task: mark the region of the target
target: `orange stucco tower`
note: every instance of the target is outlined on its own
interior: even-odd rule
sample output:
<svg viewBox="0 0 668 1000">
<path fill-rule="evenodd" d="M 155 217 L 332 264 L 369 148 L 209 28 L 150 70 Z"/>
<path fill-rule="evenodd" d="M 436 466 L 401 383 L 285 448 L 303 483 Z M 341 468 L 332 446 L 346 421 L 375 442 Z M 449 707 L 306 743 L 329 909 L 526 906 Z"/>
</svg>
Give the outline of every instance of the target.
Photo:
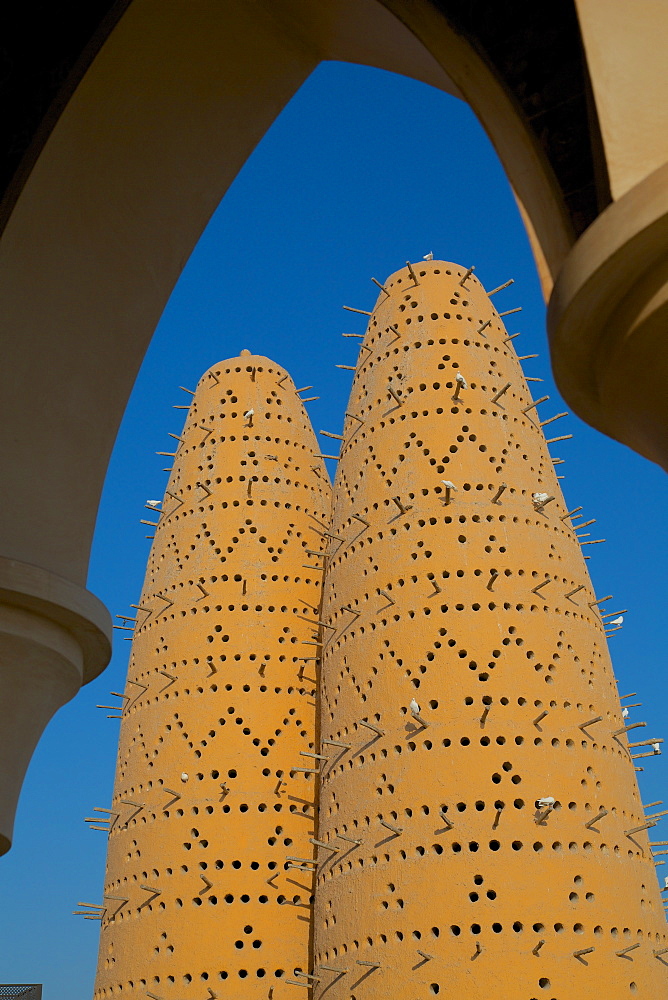
<svg viewBox="0 0 668 1000">
<path fill-rule="evenodd" d="M 96 997 L 192 999 L 288 997 L 293 989 L 283 981 L 309 966 L 310 892 L 301 870 L 314 852 L 315 660 L 319 653 L 317 623 L 322 583 L 322 556 L 330 506 L 330 485 L 304 407 L 289 376 L 273 362 L 245 351 L 241 357 L 217 365 L 202 377 L 187 414 L 164 499 L 156 509 L 155 536 L 134 629 L 112 809 Z"/>
<path fill-rule="evenodd" d="M 323 608 L 324 640 L 320 702 L 320 815 L 315 893 L 313 979 L 315 1000 L 413 1000 L 437 994 L 474 1000 L 617 1000 L 668 997 L 666 926 L 647 831 L 655 822 L 641 806 L 633 757 L 642 738 L 622 710 L 607 649 L 601 610 L 582 555 L 593 538 L 579 536 L 564 501 L 542 424 L 554 419 L 546 397 L 533 399 L 500 314 L 474 275 L 455 265 L 431 261 L 390 276 L 371 316 L 353 380 L 335 486 Z"/>
<path fill-rule="evenodd" d="M 288 374 L 266 359 L 245 354 L 206 372 L 193 396 L 162 505 L 156 505 L 155 537 L 134 630 L 112 811 L 96 998 L 280 1000 L 416 1000 L 434 995 L 481 1000 L 668 1000 L 668 939 L 648 833 L 665 813 L 642 805 L 636 780 L 637 760 L 654 750 L 620 700 L 606 644 L 606 601 L 594 592 L 585 561 L 592 539 L 581 516 L 564 504 L 551 446 L 563 440 L 545 394 L 532 397 L 511 337 L 477 277 L 457 265 L 431 261 L 389 277 L 369 318 L 346 412 L 342 441 L 333 496 L 302 401 Z"/>
</svg>

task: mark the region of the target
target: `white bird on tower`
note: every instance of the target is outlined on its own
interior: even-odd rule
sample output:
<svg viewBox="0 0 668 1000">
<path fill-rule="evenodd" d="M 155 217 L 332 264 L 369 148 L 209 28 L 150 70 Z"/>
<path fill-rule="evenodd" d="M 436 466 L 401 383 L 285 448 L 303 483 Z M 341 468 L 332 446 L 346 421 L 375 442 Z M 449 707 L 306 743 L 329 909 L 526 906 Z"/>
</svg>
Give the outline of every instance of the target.
<svg viewBox="0 0 668 1000">
<path fill-rule="evenodd" d="M 413 698 L 410 703 L 410 710 L 413 716 L 420 715 L 420 707 L 416 700 Z"/>
<path fill-rule="evenodd" d="M 532 493 L 532 500 L 534 508 L 537 512 L 543 513 L 546 504 L 555 499 L 554 497 L 542 492 Z"/>
</svg>

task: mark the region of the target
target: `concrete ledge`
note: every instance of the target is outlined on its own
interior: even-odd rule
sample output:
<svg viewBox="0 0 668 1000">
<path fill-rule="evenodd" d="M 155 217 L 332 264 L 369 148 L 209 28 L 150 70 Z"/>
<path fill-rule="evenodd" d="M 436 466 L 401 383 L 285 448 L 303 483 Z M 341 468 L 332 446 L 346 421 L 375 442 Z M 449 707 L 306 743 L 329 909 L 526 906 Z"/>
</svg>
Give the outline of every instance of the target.
<svg viewBox="0 0 668 1000">
<path fill-rule="evenodd" d="M 112 644 L 112 626 L 110 614 L 100 600 L 87 590 L 55 574 L 36 566 L 0 556 L 0 604 L 22 609 L 49 620 L 70 632 L 80 646 L 83 657 L 83 669 L 82 684 L 90 682 L 104 670 L 110 660 Z"/>
<path fill-rule="evenodd" d="M 0 557 L 0 703 L 3 709 L 3 724 L 0 730 L 0 855 L 6 853 L 11 845 L 16 809 L 24 777 L 34 750 L 46 726 L 58 709 L 77 694 L 83 684 L 95 678 L 108 663 L 111 652 L 111 624 L 108 612 L 97 598 L 79 586 L 39 567 Z"/>
<path fill-rule="evenodd" d="M 77 694 L 81 686 L 83 658 L 81 648 L 70 632 L 51 620 L 23 609 L 0 603 L 0 703 L 3 709 L 3 725 L 0 731 L 0 854 L 5 853 L 10 847 L 17 804 L 24 777 L 34 750 L 46 726 L 58 709 Z"/>
</svg>

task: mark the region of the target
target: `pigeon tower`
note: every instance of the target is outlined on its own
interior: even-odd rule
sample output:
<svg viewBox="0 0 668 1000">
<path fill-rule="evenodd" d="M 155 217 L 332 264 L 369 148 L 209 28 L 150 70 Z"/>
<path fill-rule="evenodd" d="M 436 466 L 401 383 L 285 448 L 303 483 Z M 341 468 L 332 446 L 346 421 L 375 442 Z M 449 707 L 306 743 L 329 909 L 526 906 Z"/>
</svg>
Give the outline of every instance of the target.
<svg viewBox="0 0 668 1000">
<path fill-rule="evenodd" d="M 132 639 L 110 829 L 96 1000 L 210 1000 L 425 1000 L 432 996 L 497 1000 L 668 1000 L 668 941 L 650 836 L 665 811 L 640 799 L 636 774 L 659 747 L 619 696 L 607 647 L 616 612 L 592 586 L 586 561 L 599 542 L 587 512 L 568 509 L 561 494 L 559 447 L 569 437 L 536 378 L 527 377 L 503 318 L 519 309 L 497 310 L 507 284 L 487 293 L 471 270 L 432 259 L 392 274 L 381 290 L 360 349 L 354 375 L 342 433 L 322 432 L 341 442 L 333 493 L 301 399 L 287 373 L 265 358 L 244 354 L 205 373 L 191 403 L 164 499 L 156 511 L 155 537 Z"/>
<path fill-rule="evenodd" d="M 202 376 L 177 442 L 168 486 L 155 518 L 155 536 L 134 627 L 112 806 L 96 997 L 173 1000 L 231 996 L 238 1000 L 287 995 L 271 991 L 296 968 L 308 968 L 310 898 L 301 874 L 285 868 L 285 856 L 311 858 L 314 815 L 314 656 L 319 651 L 313 625 L 321 595 L 323 532 L 330 508 L 330 487 L 304 407 L 289 376 L 273 362 L 247 353 L 218 365 Z"/>
<path fill-rule="evenodd" d="M 554 409 L 539 388 L 534 400 L 503 318 L 475 276 L 459 266 L 432 260 L 390 276 L 370 317 L 353 380 L 335 483 L 323 609 L 325 636 L 319 701 L 321 753 L 328 756 L 320 781 L 319 855 L 315 884 L 314 965 L 316 1000 L 464 997 L 480 1000 L 585 1000 L 668 997 L 665 919 L 647 831 L 656 821 L 643 810 L 636 780 L 637 758 L 652 752 L 639 725 L 623 716 L 605 637 L 605 601 L 593 589 L 585 561 L 597 538 L 567 510 L 558 481 L 560 432 Z"/>
</svg>

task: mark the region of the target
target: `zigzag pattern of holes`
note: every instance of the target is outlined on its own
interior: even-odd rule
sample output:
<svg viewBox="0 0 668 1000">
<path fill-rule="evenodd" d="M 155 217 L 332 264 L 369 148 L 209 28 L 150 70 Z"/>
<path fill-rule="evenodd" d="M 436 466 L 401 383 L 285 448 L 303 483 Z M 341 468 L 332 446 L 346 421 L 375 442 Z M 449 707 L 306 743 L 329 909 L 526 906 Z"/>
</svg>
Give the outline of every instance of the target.
<svg viewBox="0 0 668 1000">
<path fill-rule="evenodd" d="M 522 429 L 522 437 L 526 443 L 528 431 L 537 436 L 538 451 L 536 457 L 541 467 L 545 465 L 552 471 L 553 466 L 542 429 L 525 415 L 521 417 L 512 416 L 493 410 L 489 413 L 484 407 L 480 411 L 481 416 L 489 415 L 494 418 L 501 417 L 505 424 L 493 424 L 483 427 L 489 442 L 480 451 L 485 451 L 490 444 L 494 444 L 498 447 L 501 439 L 509 446 L 521 451 L 521 444 L 506 439 L 516 436 L 506 425 L 519 425 Z M 404 412 L 398 415 L 391 415 L 391 410 L 384 414 L 378 425 L 362 429 L 364 425 L 358 425 L 343 446 L 341 454 L 344 459 L 353 448 L 360 446 L 369 438 L 374 438 L 382 431 L 390 428 L 408 419 L 415 420 L 436 416 L 440 416 L 446 412 L 442 406 L 437 406 L 433 411 L 426 409 L 421 411 L 413 410 Z M 455 415 L 463 412 L 472 416 L 473 410 L 469 407 L 463 408 L 458 405 L 450 408 L 450 412 Z M 522 461 L 528 461 L 528 456 L 523 454 Z M 515 393 L 511 393 L 510 398 L 514 398 Z M 432 434 L 436 428 L 430 427 Z M 362 407 L 361 414 L 366 412 Z M 441 462 L 447 461 L 445 456 Z M 457 453 L 455 448 L 451 453 Z M 532 465 L 531 471 L 536 471 Z"/>
<path fill-rule="evenodd" d="M 301 699 L 312 697 L 314 693 L 312 687 L 288 685 L 285 689 L 278 687 L 270 687 L 264 684 L 255 685 L 243 684 L 243 691 L 237 692 L 237 697 L 249 697 L 254 708 L 257 695 L 267 693 L 273 696 L 278 707 L 276 696 L 284 692 L 283 699 L 284 705 L 283 712 L 289 716 L 294 715 L 299 711 L 303 711 L 305 706 L 293 705 L 296 698 Z M 185 729 L 178 712 L 174 714 L 175 723 L 168 722 L 164 724 L 164 732 L 168 737 L 174 728 L 176 731 L 181 730 L 181 736 L 187 743 L 190 739 L 190 735 Z M 235 708 L 231 706 L 227 710 L 228 714 L 233 717 L 226 721 L 234 721 L 236 725 L 242 727 L 244 723 L 243 717 L 235 712 Z M 133 715 L 143 708 L 152 707 L 146 700 L 142 705 L 133 706 L 131 711 Z M 226 722 L 225 716 L 220 716 L 217 725 L 222 727 Z M 251 735 L 251 731 L 247 726 L 239 731 L 245 735 Z M 297 729 L 304 724 L 296 717 L 293 721 Z M 142 736 L 141 732 L 133 738 L 133 742 L 141 741 Z M 206 747 L 208 740 L 201 739 L 198 745 Z M 208 738 L 212 738 L 216 735 L 215 730 L 208 732 Z M 252 743 L 258 747 L 261 741 L 256 737 Z M 267 662 L 271 659 L 269 654 L 264 654 L 263 660 Z M 225 689 L 230 692 L 233 688 L 232 684 L 226 684 Z M 306 738 L 307 732 L 300 729 L 300 736 Z M 163 736 L 158 736 L 158 744 L 163 743 Z M 202 689 L 198 687 L 194 690 L 199 694 L 203 693 Z M 275 739 L 269 739 L 269 745 L 274 745 Z M 218 691 L 218 686 L 212 687 L 214 693 Z M 150 703 L 155 704 L 158 698 L 153 698 Z M 283 725 L 287 725 L 290 720 L 286 718 Z M 234 659 L 241 659 L 241 655 L 235 655 Z M 192 748 L 195 744 L 191 741 L 188 745 Z M 184 690 L 184 694 L 190 694 L 190 690 Z M 179 666 L 180 670 L 184 665 L 185 661 Z M 153 782 L 149 782 L 147 787 L 151 787 Z M 134 795 L 134 788 L 129 791 Z M 227 659 L 221 655 L 220 660 Z M 296 663 L 297 657 L 291 659 Z M 148 674 L 142 674 L 145 678 Z M 263 755 L 269 752 L 265 750 Z M 221 707 L 217 707 L 218 712 Z M 140 790 L 143 785 L 139 785 Z"/>
<path fill-rule="evenodd" d="M 180 515 L 176 515 L 163 524 L 159 528 L 163 533 L 172 527 L 173 531 L 169 539 L 163 539 L 164 552 L 172 552 L 176 556 L 180 555 L 179 542 L 184 551 L 183 562 L 189 561 L 192 552 L 198 550 L 198 544 L 205 537 L 208 545 L 214 547 L 219 544 L 215 551 L 217 555 L 221 553 L 224 542 L 217 543 L 216 539 L 211 537 L 208 523 L 192 524 L 193 532 L 199 527 L 199 531 L 188 539 L 183 537 L 183 527 L 175 529 L 182 534 L 178 539 L 173 526 L 180 521 L 187 521 L 195 515 L 198 519 L 207 512 L 202 507 L 198 510 L 193 509 L 183 511 Z M 266 544 L 269 532 L 276 536 L 276 525 L 270 524 L 265 526 L 264 522 L 266 516 L 263 511 L 258 511 L 255 515 L 258 519 L 259 525 L 253 525 L 253 518 L 246 518 L 244 524 L 252 527 L 238 526 L 234 530 L 239 534 L 255 534 L 261 532 L 257 539 Z M 224 502 L 220 504 L 220 509 L 241 507 L 242 503 L 238 501 L 230 504 Z M 247 509 L 245 513 L 255 513 L 251 509 L 257 501 L 246 501 L 244 505 Z M 286 511 L 291 510 L 292 504 L 281 505 L 277 501 L 274 505 L 275 509 L 283 505 Z M 321 515 L 313 515 L 323 523 L 323 527 L 327 523 Z M 296 538 L 304 538 L 302 531 L 294 532 Z M 292 535 L 296 524 L 290 524 L 288 531 Z M 208 509 L 209 513 L 214 512 L 215 508 L 209 505 Z M 260 501 L 261 506 L 267 506 L 268 501 Z M 308 543 L 302 543 L 302 548 L 306 548 Z M 238 537 L 234 536 L 235 543 L 239 541 Z M 306 489 L 312 489 L 307 484 Z M 173 590 L 176 585 L 171 585 Z M 296 482 L 294 486 L 300 486 Z M 169 567 L 164 567 L 167 571 Z"/>
</svg>

